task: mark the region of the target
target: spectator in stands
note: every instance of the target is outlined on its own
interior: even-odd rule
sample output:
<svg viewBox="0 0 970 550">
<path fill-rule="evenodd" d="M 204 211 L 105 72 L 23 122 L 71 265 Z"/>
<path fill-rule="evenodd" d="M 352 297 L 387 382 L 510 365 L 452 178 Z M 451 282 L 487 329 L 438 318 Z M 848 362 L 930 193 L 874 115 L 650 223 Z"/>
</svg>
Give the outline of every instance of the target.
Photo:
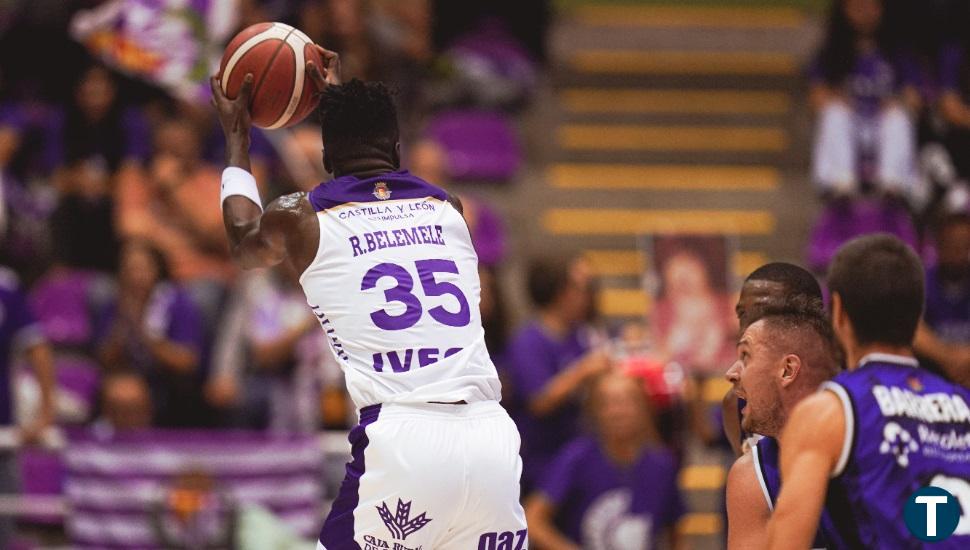
<svg viewBox="0 0 970 550">
<path fill-rule="evenodd" d="M 583 548 L 617 548 L 643 550 L 662 547 L 680 549 L 682 540 L 676 526 L 685 509 L 677 484 L 678 473 L 674 456 L 662 447 L 653 425 L 649 405 L 641 385 L 637 380 L 614 371 L 597 376 L 590 382 L 587 407 L 595 435 L 581 437 L 571 442 L 557 455 L 525 505 L 529 528 L 530 542 L 539 550 L 567 550 Z"/>
<path fill-rule="evenodd" d="M 463 215 L 468 225 L 480 264 L 493 267 L 500 263 L 505 255 L 505 234 L 503 221 L 497 211 L 486 202 L 472 195 L 461 193 L 460 197 L 463 207 Z M 413 146 L 410 152 L 409 167 L 413 174 L 434 184 L 449 189 L 449 179 L 447 173 L 447 159 L 444 149 L 433 139 L 422 139 Z"/>
<path fill-rule="evenodd" d="M 110 188 L 111 174 L 102 157 L 97 156 L 75 161 L 64 172 L 60 180 L 58 204 L 51 218 L 53 245 L 55 261 L 69 267 L 94 270 L 107 273 L 116 273 L 119 244 L 114 228 L 114 203 Z"/>
<path fill-rule="evenodd" d="M 145 429 L 151 427 L 153 412 L 150 391 L 145 379 L 136 373 L 129 372 L 115 372 L 105 377 L 102 383 L 101 396 L 101 415 L 94 425 L 95 432 L 104 437 L 111 437 L 114 433 L 135 430 Z"/>
<path fill-rule="evenodd" d="M 506 365 L 507 377 L 511 384 L 507 406 L 515 419 L 522 435 L 523 474 L 522 479 L 524 490 L 532 488 L 559 448 L 578 434 L 579 394 L 593 376 L 609 368 L 608 354 L 600 348 L 594 331 L 588 322 L 593 312 L 594 291 L 589 266 L 580 258 L 566 259 L 544 259 L 536 261 L 528 268 L 527 281 L 529 295 L 537 310 L 535 317 L 514 335 L 508 349 Z"/>
<path fill-rule="evenodd" d="M 915 132 L 912 114 L 918 109 L 920 101 L 912 63 L 896 42 L 897 37 L 890 29 L 882 0 L 840 0 L 833 2 L 825 41 L 810 69 L 811 100 L 818 113 L 812 168 L 813 178 L 824 195 L 838 197 L 860 193 L 860 182 L 872 183 L 881 193 L 906 198 L 917 192 L 917 182 Z"/>
<path fill-rule="evenodd" d="M 190 292 L 203 313 L 206 328 L 216 323 L 225 285 L 235 273 L 229 259 L 220 210 L 210 206 L 219 202 L 220 174 L 219 169 L 201 159 L 200 136 L 195 127 L 186 119 L 175 118 L 162 123 L 155 136 L 155 150 L 149 166 L 147 181 L 134 177 L 124 177 L 118 182 L 117 197 L 118 224 L 121 237 L 145 239 L 162 251 L 172 267 L 172 276 Z"/>
<path fill-rule="evenodd" d="M 73 100 L 65 108 L 62 116 L 55 116 L 51 123 L 52 138 L 58 136 L 49 142 L 51 167 L 62 166 L 81 159 L 99 158 L 112 174 L 127 162 L 142 163 L 147 160 L 150 150 L 150 132 L 147 122 L 139 110 L 123 104 L 118 94 L 118 86 L 113 74 L 102 66 L 94 64 L 82 73 L 75 90 Z"/>
<path fill-rule="evenodd" d="M 936 231 L 937 263 L 926 270 L 926 302 L 924 314 L 914 341 L 915 350 L 925 361 L 926 366 L 958 383 L 970 386 L 970 215 L 960 213 L 947 216 L 941 221 Z"/>
<path fill-rule="evenodd" d="M 968 37 L 962 41 L 955 41 L 942 49 L 940 64 L 940 113 L 947 126 L 945 141 L 955 168 L 959 176 L 965 180 L 970 180 L 970 54 L 970 33 L 967 33 Z"/>
<path fill-rule="evenodd" d="M 279 432 L 313 433 L 322 424 L 339 428 L 347 423 L 347 404 L 341 373 L 318 320 L 306 307 L 306 298 L 298 284 L 298 276 L 290 267 L 282 266 L 245 277 L 233 295 L 221 325 L 214 352 L 213 374 L 206 390 L 211 404 L 228 411 L 231 424 L 254 429 L 268 429 Z"/>
<path fill-rule="evenodd" d="M 16 356 L 22 355 L 33 370 L 39 383 L 41 398 L 38 414 L 31 424 L 20 430 L 20 436 L 26 444 L 37 442 L 55 417 L 54 394 L 54 370 L 51 352 L 44 339 L 39 326 L 34 320 L 27 304 L 26 298 L 19 289 L 14 275 L 4 268 L 0 272 L 0 430 L 7 431 L 14 423 L 14 374 L 13 363 Z M 14 494 L 18 492 L 17 462 L 15 448 L 4 446 L 0 448 L 0 494 Z M 7 548 L 15 526 L 10 515 L 2 515 L 0 519 L 0 547 Z"/>
<path fill-rule="evenodd" d="M 202 374 L 200 364 L 204 341 L 202 319 L 199 310 L 186 291 L 169 280 L 168 267 L 163 254 L 148 241 L 130 240 L 122 248 L 118 281 L 119 287 L 117 299 L 103 315 L 100 323 L 99 358 L 108 371 L 130 369 L 146 379 L 151 389 L 155 415 L 154 424 L 163 427 L 202 426 L 206 421 L 201 392 Z"/>
</svg>

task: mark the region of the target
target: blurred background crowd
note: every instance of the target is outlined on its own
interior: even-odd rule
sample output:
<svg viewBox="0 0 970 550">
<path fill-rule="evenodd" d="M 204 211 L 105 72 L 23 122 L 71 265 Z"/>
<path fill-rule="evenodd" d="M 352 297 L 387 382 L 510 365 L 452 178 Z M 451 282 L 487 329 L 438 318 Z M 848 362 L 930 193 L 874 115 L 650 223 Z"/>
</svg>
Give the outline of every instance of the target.
<svg viewBox="0 0 970 550">
<path fill-rule="evenodd" d="M 878 230 L 897 234 L 925 256 L 929 297 L 920 351 L 929 359 L 970 366 L 970 4 L 967 0 L 847 0 L 745 4 L 736 13 L 728 0 L 685 9 L 676 2 L 353 0 L 0 0 L 0 427 L 0 546 L 164 546 L 169 548 L 296 547 L 313 537 L 339 478 L 345 445 L 324 434 L 348 429 L 357 421 L 338 366 L 293 274 L 283 269 L 241 273 L 229 260 L 218 201 L 224 142 L 203 90 L 211 59 L 237 30 L 260 21 L 287 21 L 342 57 L 344 76 L 386 81 L 397 90 L 406 168 L 460 194 L 480 262 L 482 315 L 488 348 L 503 377 L 503 399 L 522 432 L 523 490 L 532 528 L 549 547 L 645 548 L 722 546 L 721 489 L 727 450 L 719 419 L 724 373 L 735 359 L 737 282 L 758 265 L 777 258 L 801 263 L 822 277 L 836 247 L 853 236 Z M 311 119 L 288 131 L 253 133 L 253 170 L 265 197 L 311 188 L 327 178 L 320 163 L 320 130 Z M 302 500 L 281 503 L 261 488 L 236 492 L 219 441 L 260 475 L 276 466 L 259 462 L 280 441 L 311 443 L 285 455 L 319 460 L 318 489 Z M 646 494 L 651 520 L 645 527 L 622 513 Z M 120 510 L 141 515 L 143 527 L 109 526 Z M 190 456 L 171 468 L 152 471 L 153 457 Z M 707 55 L 723 39 L 739 49 Z M 621 523 L 589 520 L 620 510 Z M 131 489 L 129 502 L 101 493 Z M 698 191 L 738 192 L 695 200 Z M 105 478 L 120 470 L 127 479 L 110 486 Z M 309 519 L 292 519 L 298 507 L 310 507 Z M 780 47 L 772 32 L 796 37 Z"/>
</svg>

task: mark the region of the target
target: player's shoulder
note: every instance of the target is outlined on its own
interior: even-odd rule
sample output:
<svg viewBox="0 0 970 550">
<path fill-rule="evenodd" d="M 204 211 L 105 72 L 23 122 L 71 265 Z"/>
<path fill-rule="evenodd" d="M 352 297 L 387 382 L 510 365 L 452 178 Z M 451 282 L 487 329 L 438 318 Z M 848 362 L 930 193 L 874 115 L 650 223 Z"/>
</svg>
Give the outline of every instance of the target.
<svg viewBox="0 0 970 550">
<path fill-rule="evenodd" d="M 746 491 L 758 488 L 758 482 L 755 463 L 753 454 L 754 450 L 744 453 L 734 461 L 728 472 L 726 482 L 726 489 L 729 493 L 740 491 Z"/>
</svg>

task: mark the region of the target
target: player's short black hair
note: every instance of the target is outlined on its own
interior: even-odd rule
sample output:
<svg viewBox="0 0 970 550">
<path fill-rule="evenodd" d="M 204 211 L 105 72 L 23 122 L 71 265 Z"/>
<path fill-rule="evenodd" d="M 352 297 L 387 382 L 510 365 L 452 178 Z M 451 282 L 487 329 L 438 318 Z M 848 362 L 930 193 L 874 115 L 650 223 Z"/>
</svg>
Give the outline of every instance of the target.
<svg viewBox="0 0 970 550">
<path fill-rule="evenodd" d="M 814 275 L 806 269 L 790 263 L 780 262 L 772 262 L 759 267 L 749 274 L 745 281 L 766 281 L 775 282 L 783 285 L 789 294 L 814 298 L 822 301 L 822 293 L 820 285 Z"/>
<path fill-rule="evenodd" d="M 345 84 L 327 86 L 322 93 L 318 109 L 318 115 L 321 125 L 322 138 L 329 155 L 336 159 L 359 156 L 375 149 L 387 153 L 393 152 L 399 140 L 399 128 L 396 108 L 391 90 L 381 82 L 365 82 L 358 79 L 353 79 Z"/>
<path fill-rule="evenodd" d="M 570 277 L 570 267 L 575 259 L 570 257 L 544 257 L 535 259 L 529 264 L 527 271 L 527 288 L 530 300 L 540 309 L 548 306 L 554 302 L 568 285 Z"/>
<path fill-rule="evenodd" d="M 856 339 L 861 344 L 883 343 L 898 346 L 909 346 L 912 342 L 923 308 L 924 298 L 924 272 L 920 259 L 912 249 L 895 236 L 882 233 L 856 238 L 843 245 L 836 253 L 829 270 L 828 282 L 831 293 L 838 295 L 852 325 Z"/>
<path fill-rule="evenodd" d="M 838 372 L 841 366 L 842 354 L 830 321 L 823 311 L 817 308 L 811 299 L 804 296 L 791 297 L 783 304 L 766 306 L 759 319 L 769 330 L 775 330 L 789 334 L 806 333 L 811 335 L 813 341 L 805 342 L 807 352 L 815 354 L 820 360 L 816 366 L 822 367 L 821 377 L 819 381 L 830 378 Z"/>
</svg>

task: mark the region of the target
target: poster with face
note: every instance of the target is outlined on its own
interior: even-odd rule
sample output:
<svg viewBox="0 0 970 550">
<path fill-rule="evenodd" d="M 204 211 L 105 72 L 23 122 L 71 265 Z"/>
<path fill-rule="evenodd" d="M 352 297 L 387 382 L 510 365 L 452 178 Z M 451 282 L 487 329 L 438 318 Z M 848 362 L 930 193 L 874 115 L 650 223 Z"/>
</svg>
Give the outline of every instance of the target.
<svg viewBox="0 0 970 550">
<path fill-rule="evenodd" d="M 699 376 L 720 375 L 733 360 L 738 329 L 733 309 L 737 283 L 732 268 L 737 248 L 736 239 L 721 235 L 662 234 L 648 236 L 641 240 L 646 266 L 644 283 L 653 305 L 648 321 L 657 351 L 669 361 L 677 362 L 690 373 Z"/>
</svg>

